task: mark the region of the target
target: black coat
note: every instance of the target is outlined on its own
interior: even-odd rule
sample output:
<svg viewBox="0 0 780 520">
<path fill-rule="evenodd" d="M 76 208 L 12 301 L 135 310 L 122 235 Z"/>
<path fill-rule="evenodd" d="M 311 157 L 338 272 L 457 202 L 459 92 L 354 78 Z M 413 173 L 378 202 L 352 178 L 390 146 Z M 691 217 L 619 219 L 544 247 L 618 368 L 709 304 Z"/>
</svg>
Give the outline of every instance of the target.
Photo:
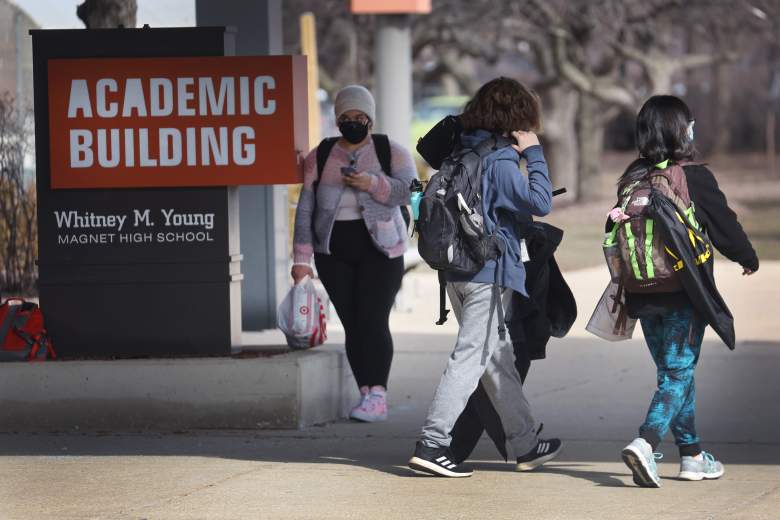
<svg viewBox="0 0 780 520">
<path fill-rule="evenodd" d="M 688 298 L 700 317 L 708 323 L 730 349 L 735 349 L 735 337 L 733 317 L 715 284 L 714 275 L 714 263 L 712 258 L 697 267 L 694 252 L 690 245 L 687 226 L 677 218 L 677 211 L 673 203 L 662 195 L 655 193 L 651 196 L 649 209 L 652 217 L 662 234 L 666 245 L 682 259 L 684 267 L 679 273 L 681 282 Z M 707 247 L 712 248 L 708 238 L 705 234 L 703 238 L 707 243 Z"/>
<path fill-rule="evenodd" d="M 577 313 L 576 302 L 570 289 L 563 277 L 553 255 L 562 240 L 563 231 L 548 224 L 533 222 L 524 233 L 531 260 L 526 263 L 526 284 L 529 298 L 514 292 L 508 319 L 508 329 L 515 353 L 517 370 L 524 381 L 532 359 L 543 359 L 546 355 L 546 346 L 551 336 L 562 337 L 566 335 L 576 319 Z M 452 437 L 450 448 L 455 459 L 459 461 L 465 460 L 472 452 L 483 432 L 486 431 L 503 457 L 507 460 L 506 437 L 501 420 L 483 387 L 480 383 L 468 402 L 451 433 Z"/>
<path fill-rule="evenodd" d="M 525 350 L 525 355 L 532 360 L 546 358 L 546 346 L 551 336 L 561 338 L 566 335 L 576 319 L 577 313 L 576 301 L 570 289 L 563 278 L 554 256 L 555 251 L 562 241 L 564 231 L 545 223 L 534 222 L 527 227 L 524 234 L 529 252 L 530 261 L 525 263 L 528 299 L 517 293 L 513 293 L 511 307 L 508 313 L 508 328 L 515 351 Z"/>
<path fill-rule="evenodd" d="M 684 167 L 687 182 L 691 200 L 695 203 L 696 217 L 699 222 L 706 231 L 716 249 L 729 259 L 756 272 L 759 267 L 759 259 L 749 239 L 739 222 L 735 213 L 728 205 L 726 196 L 720 189 L 714 174 L 705 165 L 693 164 Z"/>
</svg>

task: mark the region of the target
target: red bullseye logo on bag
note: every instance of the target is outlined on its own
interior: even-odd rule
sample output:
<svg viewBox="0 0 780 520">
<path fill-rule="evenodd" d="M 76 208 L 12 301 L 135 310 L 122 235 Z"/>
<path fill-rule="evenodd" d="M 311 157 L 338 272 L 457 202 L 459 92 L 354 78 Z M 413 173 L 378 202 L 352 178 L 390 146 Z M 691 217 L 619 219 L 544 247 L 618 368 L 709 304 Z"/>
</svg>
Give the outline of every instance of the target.
<svg viewBox="0 0 780 520">
<path fill-rule="evenodd" d="M 307 150 L 307 120 L 305 58 L 300 56 L 258 57 L 141 58 L 137 59 L 51 59 L 48 64 L 51 165 L 51 188 L 107 188 L 185 186 L 212 186 L 296 183 L 302 181 L 297 150 Z"/>
</svg>

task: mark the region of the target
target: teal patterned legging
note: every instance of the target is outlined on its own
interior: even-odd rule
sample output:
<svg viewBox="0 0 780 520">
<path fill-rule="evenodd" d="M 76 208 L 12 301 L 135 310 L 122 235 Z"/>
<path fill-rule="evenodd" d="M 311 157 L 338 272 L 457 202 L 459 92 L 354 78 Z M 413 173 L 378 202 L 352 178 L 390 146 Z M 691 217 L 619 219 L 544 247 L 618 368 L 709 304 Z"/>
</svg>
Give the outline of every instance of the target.
<svg viewBox="0 0 780 520">
<path fill-rule="evenodd" d="M 654 361 L 657 367 L 657 380 L 658 388 L 653 397 L 644 423 L 640 428 L 640 435 L 644 437 L 649 433 L 654 434 L 660 442 L 671 427 L 677 446 L 696 445 L 699 441 L 695 426 L 695 390 L 694 373 L 699 357 L 705 327 L 705 323 L 697 318 L 692 307 L 688 306 L 675 310 L 667 310 L 662 313 L 651 313 L 641 316 L 640 321 L 645 338 Z"/>
</svg>

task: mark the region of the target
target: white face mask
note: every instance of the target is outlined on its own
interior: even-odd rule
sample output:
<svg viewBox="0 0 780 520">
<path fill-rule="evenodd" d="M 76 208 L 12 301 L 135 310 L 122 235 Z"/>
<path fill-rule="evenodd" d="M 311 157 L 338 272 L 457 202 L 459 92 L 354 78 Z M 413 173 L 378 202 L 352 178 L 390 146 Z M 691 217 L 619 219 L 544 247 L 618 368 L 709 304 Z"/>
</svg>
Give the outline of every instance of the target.
<svg viewBox="0 0 780 520">
<path fill-rule="evenodd" d="M 694 141 L 694 126 L 695 122 L 696 121 L 692 120 L 688 123 L 687 130 L 687 137 L 690 142 Z"/>
</svg>

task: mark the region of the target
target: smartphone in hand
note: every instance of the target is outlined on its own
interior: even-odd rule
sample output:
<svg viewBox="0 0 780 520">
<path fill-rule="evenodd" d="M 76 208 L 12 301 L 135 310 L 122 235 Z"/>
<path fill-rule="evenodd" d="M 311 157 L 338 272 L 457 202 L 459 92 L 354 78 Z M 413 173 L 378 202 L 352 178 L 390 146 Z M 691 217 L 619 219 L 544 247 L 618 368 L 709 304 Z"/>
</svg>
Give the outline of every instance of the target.
<svg viewBox="0 0 780 520">
<path fill-rule="evenodd" d="M 354 166 L 342 166 L 341 169 L 341 175 L 344 176 L 349 176 L 354 174 L 358 172 Z"/>
</svg>

